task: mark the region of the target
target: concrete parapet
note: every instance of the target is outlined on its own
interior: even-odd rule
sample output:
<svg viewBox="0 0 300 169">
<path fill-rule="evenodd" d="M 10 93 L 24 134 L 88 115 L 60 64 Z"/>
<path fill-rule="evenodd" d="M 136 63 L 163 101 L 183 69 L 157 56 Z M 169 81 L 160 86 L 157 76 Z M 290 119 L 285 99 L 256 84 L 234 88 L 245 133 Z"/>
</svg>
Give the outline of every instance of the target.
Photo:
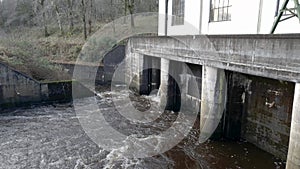
<svg viewBox="0 0 300 169">
<path fill-rule="evenodd" d="M 300 41 L 299 35 L 213 35 L 201 36 L 182 36 L 176 37 L 176 39 L 168 37 L 135 37 L 130 39 L 130 45 L 133 47 L 132 52 L 140 53 L 151 56 L 161 57 L 172 60 L 182 62 L 214 67 L 218 68 L 257 76 L 270 77 L 276 79 L 295 82 L 296 80 L 300 80 L 299 62 L 300 62 L 298 55 L 299 51 L 298 45 Z M 178 45 L 178 39 L 183 43 Z"/>
</svg>

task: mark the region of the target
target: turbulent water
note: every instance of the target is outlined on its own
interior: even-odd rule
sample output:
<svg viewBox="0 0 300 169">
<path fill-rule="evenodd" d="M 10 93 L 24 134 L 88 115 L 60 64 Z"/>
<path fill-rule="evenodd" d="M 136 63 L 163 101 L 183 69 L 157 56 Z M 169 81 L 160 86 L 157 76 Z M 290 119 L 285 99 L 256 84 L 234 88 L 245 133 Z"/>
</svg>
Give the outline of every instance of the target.
<svg viewBox="0 0 300 169">
<path fill-rule="evenodd" d="M 170 150 L 152 157 L 142 158 L 143 159 L 123 157 L 120 149 L 115 149 L 107 151 L 95 144 L 83 129 L 79 121 L 72 104 L 56 104 L 52 105 L 32 107 L 13 110 L 7 110 L 0 113 L 0 168 L 6 169 L 15 168 L 40 168 L 44 169 L 49 168 L 65 169 L 73 168 L 77 169 L 92 168 L 139 168 L 153 169 L 184 168 L 246 168 L 283 168 L 284 164 L 270 155 L 245 142 L 213 141 L 209 141 L 203 144 L 198 144 L 197 139 L 199 134 L 197 126 L 199 126 L 197 121 L 187 137 L 180 143 Z M 177 114 L 170 112 L 163 113 L 160 118 L 153 124 L 139 124 L 125 119 L 118 112 L 111 98 L 112 93 L 108 91 L 103 91 L 98 94 L 96 101 L 107 122 L 116 130 L 128 136 L 133 135 L 143 138 L 159 133 L 167 129 L 177 119 Z M 131 99 L 134 103 L 134 107 L 141 110 L 149 108 L 156 105 L 155 100 L 148 97 L 141 97 L 131 94 Z M 96 98 L 87 98 L 75 101 L 82 105 L 89 105 Z"/>
</svg>

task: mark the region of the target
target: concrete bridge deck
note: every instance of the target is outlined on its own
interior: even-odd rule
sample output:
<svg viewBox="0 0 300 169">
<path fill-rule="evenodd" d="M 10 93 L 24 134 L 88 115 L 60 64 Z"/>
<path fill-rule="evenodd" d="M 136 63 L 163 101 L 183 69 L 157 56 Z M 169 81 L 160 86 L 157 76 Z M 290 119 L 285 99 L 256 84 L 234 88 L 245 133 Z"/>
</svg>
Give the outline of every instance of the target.
<svg viewBox="0 0 300 169">
<path fill-rule="evenodd" d="M 218 35 L 196 36 L 178 36 L 173 38 L 169 37 L 137 37 L 131 38 L 129 42 L 133 52 L 151 56 L 166 58 L 167 59 L 213 67 L 259 76 L 295 82 L 300 82 L 300 34 L 285 34 L 283 35 Z"/>
</svg>

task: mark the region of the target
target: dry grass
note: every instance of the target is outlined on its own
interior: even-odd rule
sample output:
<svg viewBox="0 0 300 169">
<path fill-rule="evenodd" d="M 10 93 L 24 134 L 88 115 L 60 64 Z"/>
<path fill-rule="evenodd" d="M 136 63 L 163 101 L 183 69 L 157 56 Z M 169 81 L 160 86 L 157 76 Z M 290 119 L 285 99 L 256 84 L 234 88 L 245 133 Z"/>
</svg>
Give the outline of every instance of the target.
<svg viewBox="0 0 300 169">
<path fill-rule="evenodd" d="M 80 51 L 84 41 L 77 36 L 71 37 L 60 37 L 55 35 L 45 38 L 40 35 L 40 29 L 21 29 L 23 30 L 18 29 L 11 32 L 4 37 L 0 37 L 0 61 L 6 63 L 10 66 L 21 72 L 26 74 L 31 77 L 41 81 L 66 80 L 72 78 L 66 74 L 61 67 L 52 63 L 52 61 L 60 60 L 61 61 L 72 61 L 76 59 Z"/>
<path fill-rule="evenodd" d="M 99 23 L 94 27 L 93 31 L 96 32 L 89 40 L 87 44 L 83 38 L 82 31 L 79 24 L 72 32 L 66 32 L 63 36 L 58 29 L 49 27 L 50 37 L 43 37 L 43 30 L 40 28 L 20 28 L 12 30 L 5 34 L 0 34 L 0 61 L 8 64 L 18 70 L 38 80 L 43 81 L 64 80 L 71 79 L 63 71 L 61 67 L 54 64 L 54 62 L 59 63 L 75 62 L 82 49 L 83 45 L 86 44 L 86 49 L 83 54 L 85 58 L 80 61 L 93 62 L 98 61 L 99 55 L 103 55 L 117 43 L 120 43 L 120 40 L 126 39 L 128 35 L 134 35 L 142 33 L 152 33 L 157 31 L 157 16 L 149 14 L 150 15 L 135 15 L 135 28 L 131 27 L 130 17 L 121 18 L 116 20 L 112 23 L 108 24 Z M 101 31 L 97 31 L 101 28 Z"/>
</svg>

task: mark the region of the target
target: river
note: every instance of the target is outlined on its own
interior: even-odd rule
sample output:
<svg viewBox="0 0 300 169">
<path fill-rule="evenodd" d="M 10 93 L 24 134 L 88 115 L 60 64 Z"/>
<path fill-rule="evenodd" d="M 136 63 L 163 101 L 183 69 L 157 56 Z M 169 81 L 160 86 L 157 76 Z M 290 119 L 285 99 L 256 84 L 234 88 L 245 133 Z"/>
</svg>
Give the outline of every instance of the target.
<svg viewBox="0 0 300 169">
<path fill-rule="evenodd" d="M 117 156 L 115 151 L 107 151 L 97 145 L 88 136 L 81 126 L 71 102 L 70 103 L 56 104 L 6 110 L 0 113 L 0 162 L 0 169 L 20 168 L 65 169 L 73 168 L 75 169 L 102 168 L 115 169 L 120 168 L 139 169 L 143 168 L 148 169 L 166 169 L 170 168 L 179 169 L 207 169 L 242 168 L 246 169 L 255 168 L 261 169 L 274 168 L 284 168 L 285 163 L 271 155 L 257 148 L 251 144 L 245 141 L 234 141 L 224 140 L 214 141 L 210 140 L 202 144 L 198 144 L 197 140 L 199 133 L 199 121 L 197 121 L 187 137 L 176 146 L 167 152 L 151 157 L 140 159 L 135 159 Z M 160 120 L 157 125 L 151 126 L 145 126 L 135 125 L 129 121 L 124 121 L 122 116 L 117 113 L 114 107 L 111 103 L 111 92 L 102 90 L 98 93 L 97 100 L 98 106 L 110 113 L 103 112 L 106 118 L 114 128 L 123 133 L 135 133 L 141 128 L 149 134 L 164 130 L 176 119 L 176 114 L 171 112 L 165 114 L 161 117 L 165 120 Z M 145 107 L 149 106 L 149 99 L 133 95 L 137 107 Z M 76 100 L 82 105 L 89 104 L 92 98 Z M 124 123 L 127 123 L 128 128 L 124 128 Z"/>
</svg>

